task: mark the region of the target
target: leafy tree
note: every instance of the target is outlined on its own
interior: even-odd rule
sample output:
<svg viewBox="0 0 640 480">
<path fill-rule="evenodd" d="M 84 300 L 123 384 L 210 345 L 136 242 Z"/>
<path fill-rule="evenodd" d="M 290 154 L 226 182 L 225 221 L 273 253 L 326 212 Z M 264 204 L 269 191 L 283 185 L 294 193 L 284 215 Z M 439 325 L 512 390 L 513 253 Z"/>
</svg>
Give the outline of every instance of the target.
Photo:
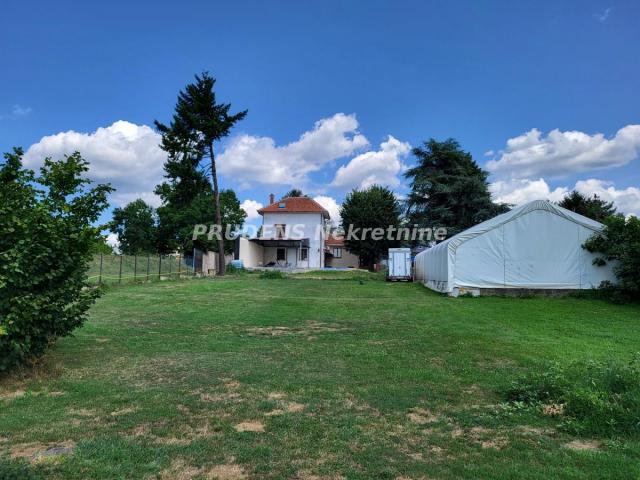
<svg viewBox="0 0 640 480">
<path fill-rule="evenodd" d="M 179 156 L 187 157 L 192 164 L 197 165 L 208 160 L 213 186 L 212 206 L 215 213 L 216 224 L 223 225 L 215 156 L 214 143 L 227 136 L 234 125 L 246 116 L 247 110 L 234 114 L 229 114 L 230 104 L 217 104 L 214 88 L 216 80 L 205 71 L 202 75 L 195 75 L 195 83 L 188 84 L 183 91 L 179 93 L 172 121 L 168 127 L 156 120 L 155 125 L 162 134 L 162 148 L 175 158 Z M 219 275 L 224 275 L 225 267 L 224 255 L 220 255 L 218 269 Z M 219 239 L 217 251 L 224 252 L 224 238 Z"/>
<path fill-rule="evenodd" d="M 481 169 L 468 152 L 464 152 L 456 140 L 451 139 L 441 142 L 431 139 L 421 146 L 413 149 L 413 153 L 417 160 L 417 165 L 406 172 L 405 176 L 411 180 L 411 191 L 406 202 L 407 216 L 410 223 L 424 227 L 446 227 L 450 236 L 509 210 L 506 205 L 496 204 L 492 201 L 487 182 L 488 173 Z"/>
<path fill-rule="evenodd" d="M 603 200 L 595 194 L 591 197 L 586 196 L 575 190 L 566 195 L 559 203 L 559 206 L 590 218 L 599 222 L 603 222 L 607 218 L 616 214 L 616 209 L 612 202 L 607 202 Z"/>
<path fill-rule="evenodd" d="M 100 237 L 96 239 L 91 248 L 91 252 L 93 255 L 98 254 L 104 254 L 106 255 L 113 254 L 113 248 L 108 244 L 105 236 L 101 235 Z"/>
<path fill-rule="evenodd" d="M 346 233 L 345 240 L 345 247 L 351 252 L 359 256 L 364 265 L 371 269 L 381 256 L 387 253 L 388 248 L 398 246 L 399 242 L 395 240 L 389 240 L 386 233 L 389 226 L 397 229 L 400 225 L 400 218 L 401 208 L 393 192 L 386 188 L 375 185 L 363 190 L 354 190 L 348 194 L 341 208 L 342 227 Z M 372 231 L 364 238 L 363 228 L 369 229 L 382 229 L 386 232 L 381 239 L 373 238 Z M 357 234 L 357 238 L 352 238 L 349 232 Z"/>
<path fill-rule="evenodd" d="M 100 239 L 100 228 L 92 225 L 108 205 L 107 196 L 113 189 L 108 185 L 98 185 L 89 189 L 90 181 L 81 177 L 88 169 L 87 164 L 77 152 L 59 161 L 45 160 L 39 176 L 22 166 L 23 151 L 18 148 L 4 155 L 5 161 L 0 166 L 0 372 L 39 355 L 57 338 L 68 335 L 85 321 L 87 311 L 100 293 L 87 282 L 87 270 L 95 245 Z"/>
<path fill-rule="evenodd" d="M 128 255 L 144 253 L 151 253 L 156 251 L 157 233 L 157 228 L 154 209 L 141 199 L 137 199 L 127 205 L 123 208 L 116 208 L 113 212 L 113 218 L 109 228 L 111 232 L 117 234 L 121 252 Z"/>
<path fill-rule="evenodd" d="M 283 198 L 300 197 L 304 197 L 307 195 L 304 195 L 301 189 L 293 188 L 284 195 Z"/>
<path fill-rule="evenodd" d="M 165 164 L 165 176 L 167 180 L 157 187 L 155 191 L 161 198 L 163 204 L 157 209 L 158 221 L 158 246 L 161 252 L 167 253 L 175 251 L 190 252 L 194 249 L 217 251 L 219 246 L 216 238 L 209 240 L 205 234 L 193 240 L 194 226 L 200 224 L 209 226 L 217 223 L 211 204 L 215 205 L 214 195 L 210 183 L 203 172 L 197 169 L 197 162 L 192 161 L 190 155 L 171 155 Z M 235 232 L 237 227 L 241 227 L 246 217 L 234 190 L 224 190 L 219 193 L 222 224 L 225 231 Z M 233 243 L 226 242 L 224 248 L 225 253 L 233 253 Z"/>
<path fill-rule="evenodd" d="M 640 301 L 640 219 L 632 215 L 626 219 L 621 213 L 603 219 L 605 226 L 604 230 L 588 239 L 584 246 L 589 252 L 601 254 L 593 263 L 599 265 L 604 265 L 610 262 L 614 262 L 613 270 L 616 275 L 618 281 L 617 285 L 606 284 L 602 286 L 606 291 L 610 292 L 615 300 L 624 301 Z"/>
</svg>

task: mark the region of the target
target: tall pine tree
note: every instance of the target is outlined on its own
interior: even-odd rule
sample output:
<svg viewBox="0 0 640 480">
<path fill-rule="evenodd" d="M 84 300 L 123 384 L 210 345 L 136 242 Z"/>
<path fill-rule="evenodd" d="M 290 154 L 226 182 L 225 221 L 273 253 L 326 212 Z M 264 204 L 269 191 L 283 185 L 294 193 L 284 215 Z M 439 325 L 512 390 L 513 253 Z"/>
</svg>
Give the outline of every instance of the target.
<svg viewBox="0 0 640 480">
<path fill-rule="evenodd" d="M 506 205 L 496 204 L 492 201 L 487 182 L 488 173 L 481 169 L 468 152 L 464 152 L 456 140 L 451 139 L 441 142 L 431 139 L 421 146 L 413 149 L 413 154 L 417 159 L 417 165 L 406 172 L 405 176 L 411 180 L 411 191 L 406 202 L 407 216 L 409 223 L 431 228 L 446 227 L 450 236 L 508 210 Z"/>
<path fill-rule="evenodd" d="M 234 124 L 246 117 L 247 110 L 234 114 L 229 114 L 231 104 L 217 103 L 214 88 L 216 80 L 205 71 L 202 75 L 195 75 L 195 82 L 187 85 L 184 90 L 179 93 L 172 121 L 168 126 L 156 121 L 156 126 L 162 134 L 162 148 L 174 159 L 182 158 L 196 166 L 208 161 L 208 165 L 213 185 L 212 207 L 214 212 L 216 224 L 223 225 L 215 155 L 214 143 L 227 136 Z M 218 274 L 224 276 L 225 269 L 224 250 L 225 252 L 224 239 L 222 236 L 217 243 L 217 251 L 221 253 L 219 257 Z"/>
</svg>

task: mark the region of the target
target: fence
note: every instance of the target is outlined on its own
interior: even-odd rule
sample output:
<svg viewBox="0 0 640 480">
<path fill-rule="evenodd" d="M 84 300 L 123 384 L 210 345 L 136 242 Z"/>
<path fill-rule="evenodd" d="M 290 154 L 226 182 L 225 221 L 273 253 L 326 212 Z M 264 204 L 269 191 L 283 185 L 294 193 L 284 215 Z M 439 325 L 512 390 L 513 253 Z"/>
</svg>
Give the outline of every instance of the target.
<svg viewBox="0 0 640 480">
<path fill-rule="evenodd" d="M 89 281 L 102 284 L 107 283 L 116 283 L 142 281 L 154 281 L 192 276 L 202 273 L 202 253 L 196 251 L 194 255 L 108 255 L 100 254 L 93 257 L 88 274 Z"/>
</svg>

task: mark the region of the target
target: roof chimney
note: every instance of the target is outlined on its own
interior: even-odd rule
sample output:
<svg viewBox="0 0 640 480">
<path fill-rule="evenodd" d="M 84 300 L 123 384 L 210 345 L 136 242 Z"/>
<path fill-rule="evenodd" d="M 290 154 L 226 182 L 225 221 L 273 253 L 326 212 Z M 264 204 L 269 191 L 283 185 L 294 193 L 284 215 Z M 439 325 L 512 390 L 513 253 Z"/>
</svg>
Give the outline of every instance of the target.
<svg viewBox="0 0 640 480">
<path fill-rule="evenodd" d="M 270 194 L 269 195 L 269 205 L 273 204 L 275 202 L 275 198 L 273 193 L 272 193 Z"/>
</svg>

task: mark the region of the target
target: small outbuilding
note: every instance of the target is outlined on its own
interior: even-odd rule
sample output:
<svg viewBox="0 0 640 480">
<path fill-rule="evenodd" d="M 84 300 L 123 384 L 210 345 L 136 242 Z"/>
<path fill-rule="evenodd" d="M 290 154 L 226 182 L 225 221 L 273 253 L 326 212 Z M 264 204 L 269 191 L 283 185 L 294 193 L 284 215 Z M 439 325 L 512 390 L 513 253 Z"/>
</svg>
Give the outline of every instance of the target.
<svg viewBox="0 0 640 480">
<path fill-rule="evenodd" d="M 585 241 L 603 228 L 602 224 L 546 201 L 538 200 L 526 204 L 468 229 L 416 255 L 414 279 L 437 291 L 455 294 L 461 290 L 504 289 L 588 289 L 596 287 L 604 280 L 615 282 L 615 277 L 610 266 L 593 266 L 595 255 L 582 248 Z"/>
</svg>

